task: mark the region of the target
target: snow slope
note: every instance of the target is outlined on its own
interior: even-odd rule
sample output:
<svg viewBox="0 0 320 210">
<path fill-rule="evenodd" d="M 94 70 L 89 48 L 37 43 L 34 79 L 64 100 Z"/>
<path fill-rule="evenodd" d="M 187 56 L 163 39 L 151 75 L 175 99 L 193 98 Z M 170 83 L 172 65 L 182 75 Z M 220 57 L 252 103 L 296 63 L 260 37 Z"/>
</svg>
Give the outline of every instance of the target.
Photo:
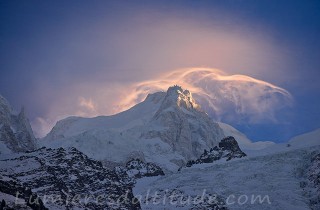
<svg viewBox="0 0 320 210">
<path fill-rule="evenodd" d="M 94 130 L 108 130 L 121 131 L 137 126 L 146 124 L 160 107 L 161 102 L 164 98 L 166 94 L 165 92 L 160 92 L 148 95 L 144 102 L 140 103 L 126 111 L 120 113 L 115 115 L 109 116 L 100 116 L 92 118 L 74 117 L 69 117 L 58 122 L 50 132 L 42 141 L 48 140 L 49 141 L 66 138 L 80 134 L 87 131 Z"/>
<path fill-rule="evenodd" d="M 184 195 L 197 196 L 201 196 L 203 193 L 220 196 L 228 209 L 259 209 L 298 210 L 309 209 L 309 198 L 308 189 L 301 187 L 302 183 L 307 182 L 306 171 L 313 155 L 320 152 L 319 141 L 318 146 L 296 149 L 292 149 L 278 153 L 245 158 L 234 160 L 227 162 L 218 162 L 196 165 L 196 167 L 186 168 L 177 173 L 162 177 L 144 178 L 138 181 L 134 189 L 134 195 L 141 198 L 142 209 L 191 209 L 193 202 L 181 205 L 181 202 L 170 204 L 171 198 L 165 192 L 170 192 L 175 189 Z M 257 196 L 261 196 L 260 201 Z"/>
<path fill-rule="evenodd" d="M 273 154 L 285 152 L 290 151 L 294 149 L 300 149 L 308 147 L 316 146 L 320 144 L 320 129 L 316 129 L 316 130 L 294 137 L 286 143 L 283 143 L 273 144 L 269 146 L 259 150 L 252 150 L 248 151 L 248 149 L 246 152 L 250 157 Z"/>
<path fill-rule="evenodd" d="M 320 128 L 310 132 L 306 133 L 301 135 L 299 135 L 291 139 L 288 143 L 294 148 L 308 147 L 309 146 L 319 145 L 320 141 Z"/>
</svg>

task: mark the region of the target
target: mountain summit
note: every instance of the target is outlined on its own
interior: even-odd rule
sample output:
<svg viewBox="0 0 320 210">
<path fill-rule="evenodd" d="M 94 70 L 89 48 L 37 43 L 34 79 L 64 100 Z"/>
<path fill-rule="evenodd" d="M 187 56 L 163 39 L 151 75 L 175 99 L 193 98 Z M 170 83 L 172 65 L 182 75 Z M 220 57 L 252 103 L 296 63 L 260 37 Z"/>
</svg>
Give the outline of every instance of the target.
<svg viewBox="0 0 320 210">
<path fill-rule="evenodd" d="M 164 100 L 161 105 L 160 109 L 163 109 L 171 107 L 175 105 L 177 105 L 177 106 L 188 110 L 195 109 L 200 109 L 200 107 L 195 101 L 192 96 L 191 92 L 188 90 L 183 90 L 181 86 L 174 85 L 176 86 L 169 87 L 167 91 L 167 93 Z"/>
<path fill-rule="evenodd" d="M 90 157 L 95 158 L 113 166 L 125 164 L 129 159 L 136 158 L 157 164 L 163 168 L 170 170 L 175 170 L 186 163 L 189 160 L 199 157 L 202 153 L 204 149 L 208 149 L 216 146 L 221 139 L 225 137 L 222 130 L 217 123 L 213 122 L 194 100 L 190 91 L 186 90 L 179 86 L 172 86 L 165 92 L 160 92 L 149 94 L 145 100 L 128 110 L 112 116 L 101 116 L 93 118 L 70 117 L 60 121 L 56 125 L 48 135 L 39 142 L 44 146 L 56 148 L 61 146 L 66 147 L 75 147 Z"/>
</svg>

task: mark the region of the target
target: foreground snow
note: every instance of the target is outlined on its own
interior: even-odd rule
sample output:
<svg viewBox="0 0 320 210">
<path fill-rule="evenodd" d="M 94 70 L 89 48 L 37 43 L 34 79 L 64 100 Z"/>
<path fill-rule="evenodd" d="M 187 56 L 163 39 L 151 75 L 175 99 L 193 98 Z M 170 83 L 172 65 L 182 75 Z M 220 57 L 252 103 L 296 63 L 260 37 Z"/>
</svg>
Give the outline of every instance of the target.
<svg viewBox="0 0 320 210">
<path fill-rule="evenodd" d="M 177 173 L 162 177 L 150 178 L 144 178 L 137 183 L 134 189 L 134 194 L 138 197 L 143 196 L 141 204 L 143 209 L 190 209 L 191 205 L 178 206 L 176 203 L 172 205 L 168 196 L 165 198 L 161 192 L 167 192 L 173 189 L 177 189 L 187 195 L 195 196 L 196 195 L 201 196 L 204 192 L 222 196 L 227 208 L 232 209 L 279 209 L 283 210 L 287 209 L 294 210 L 298 210 L 309 209 L 308 189 L 300 186 L 306 179 L 305 171 L 310 163 L 311 158 L 315 153 L 320 151 L 320 146 L 314 146 L 309 148 L 293 149 L 284 152 L 241 159 L 228 162 L 218 162 L 214 163 L 197 165 L 196 167 L 186 168 Z M 157 193 L 161 194 L 163 197 L 155 199 Z M 161 204 L 153 205 L 154 200 Z M 144 199 L 147 196 L 149 200 Z"/>
</svg>

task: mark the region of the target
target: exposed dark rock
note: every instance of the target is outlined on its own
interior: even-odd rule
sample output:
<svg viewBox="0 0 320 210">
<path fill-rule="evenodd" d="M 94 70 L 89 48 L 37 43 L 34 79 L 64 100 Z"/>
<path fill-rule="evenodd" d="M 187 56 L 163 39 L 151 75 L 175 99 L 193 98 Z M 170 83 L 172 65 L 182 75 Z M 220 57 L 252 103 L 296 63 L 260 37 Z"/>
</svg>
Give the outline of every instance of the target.
<svg viewBox="0 0 320 210">
<path fill-rule="evenodd" d="M 195 160 L 191 160 L 187 162 L 186 167 L 190 167 L 195 164 L 207 163 L 211 163 L 217 160 L 223 159 L 227 159 L 225 160 L 228 161 L 235 158 L 241 158 L 246 156 L 246 154 L 242 151 L 238 145 L 237 141 L 231 136 L 230 136 L 223 139 L 219 142 L 219 146 L 212 147 L 209 151 L 205 150 L 204 150 L 203 154 L 197 159 Z"/>
<path fill-rule="evenodd" d="M 237 142 L 234 137 L 230 136 L 221 140 L 220 144 L 219 142 L 219 148 L 220 146 L 221 150 L 227 152 L 227 154 L 222 156 L 222 158 L 226 157 L 228 161 L 234 158 L 239 158 L 247 156 L 240 148 Z"/>
</svg>

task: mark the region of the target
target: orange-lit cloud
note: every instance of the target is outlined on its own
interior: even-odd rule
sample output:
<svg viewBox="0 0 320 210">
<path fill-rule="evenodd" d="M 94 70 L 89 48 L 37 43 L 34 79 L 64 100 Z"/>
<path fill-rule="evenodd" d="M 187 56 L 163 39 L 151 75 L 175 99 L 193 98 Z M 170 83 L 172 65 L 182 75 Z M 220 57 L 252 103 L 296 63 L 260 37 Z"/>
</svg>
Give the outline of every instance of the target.
<svg viewBox="0 0 320 210">
<path fill-rule="evenodd" d="M 89 117 L 92 116 L 97 115 L 97 113 L 96 106 L 91 98 L 87 99 L 83 97 L 79 97 L 79 109 L 76 115 L 85 117 Z"/>
<path fill-rule="evenodd" d="M 163 75 L 156 80 L 145 81 L 135 84 L 130 88 L 131 92 L 126 92 L 126 98 L 119 102 L 119 111 L 125 110 L 134 105 L 140 102 L 150 93 L 158 91 L 164 91 L 170 86 L 177 84 L 189 90 L 193 93 L 195 99 L 202 105 L 203 109 L 217 120 L 223 120 L 227 117 L 236 119 L 238 115 L 245 116 L 254 124 L 262 120 L 270 120 L 276 123 L 275 111 L 279 110 L 287 106 L 291 106 L 292 98 L 290 93 L 284 89 L 267 82 L 243 75 L 229 75 L 222 71 L 217 69 L 205 68 L 189 68 L 174 71 L 168 74 Z"/>
</svg>

